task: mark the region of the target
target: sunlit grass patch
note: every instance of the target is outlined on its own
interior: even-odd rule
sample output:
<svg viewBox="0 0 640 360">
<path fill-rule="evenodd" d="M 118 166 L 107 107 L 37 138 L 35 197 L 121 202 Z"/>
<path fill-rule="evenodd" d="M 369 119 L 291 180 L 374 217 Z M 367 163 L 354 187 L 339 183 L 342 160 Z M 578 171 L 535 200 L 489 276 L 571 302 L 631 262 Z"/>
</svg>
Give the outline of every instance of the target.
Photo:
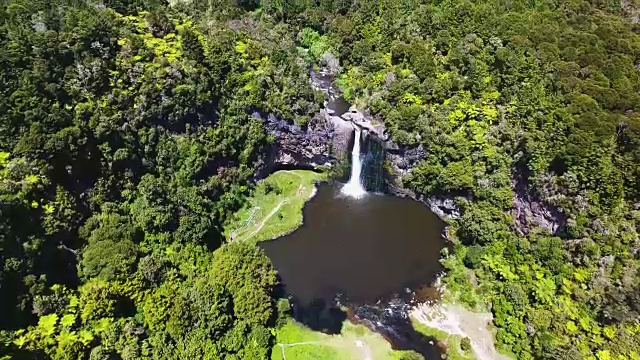
<svg viewBox="0 0 640 360">
<path fill-rule="evenodd" d="M 311 196 L 315 190 L 315 183 L 326 178 L 324 174 L 306 170 L 285 170 L 276 172 L 260 182 L 256 187 L 252 196 L 245 207 L 234 215 L 234 220 L 225 227 L 225 235 L 228 241 L 259 241 L 272 239 L 288 233 L 296 229 L 302 221 L 302 209 L 305 203 Z"/>
<path fill-rule="evenodd" d="M 405 352 L 392 350 L 390 344 L 380 335 L 361 325 L 355 325 L 347 321 L 343 323 L 341 335 L 329 335 L 315 331 L 293 320 L 289 320 L 286 325 L 277 330 L 276 343 L 272 351 L 272 360 L 284 360 L 282 355 L 283 347 L 286 360 L 305 360 L 309 359 L 324 360 L 360 360 L 369 358 L 377 360 L 398 360 Z"/>
</svg>

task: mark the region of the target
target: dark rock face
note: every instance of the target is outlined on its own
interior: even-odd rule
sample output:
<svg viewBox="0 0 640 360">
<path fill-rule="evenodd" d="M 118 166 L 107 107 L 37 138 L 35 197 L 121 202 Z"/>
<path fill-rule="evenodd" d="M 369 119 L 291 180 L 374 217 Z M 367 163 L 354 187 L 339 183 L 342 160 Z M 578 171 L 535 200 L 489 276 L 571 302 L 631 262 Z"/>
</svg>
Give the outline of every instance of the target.
<svg viewBox="0 0 640 360">
<path fill-rule="evenodd" d="M 349 154 L 354 130 L 354 125 L 342 117 L 338 108 L 344 107 L 346 103 L 332 84 L 334 78 L 328 73 L 323 72 L 317 73 L 311 71 L 310 76 L 312 86 L 318 90 L 323 91 L 329 98 L 324 107 L 304 128 L 278 118 L 271 114 L 265 115 L 254 112 L 253 117 L 262 120 L 268 133 L 274 137 L 275 141 L 270 147 L 265 155 L 263 169 L 258 176 L 264 175 L 278 168 L 291 167 L 316 169 L 321 166 L 333 166 L 338 161 L 344 159 Z"/>
<path fill-rule="evenodd" d="M 435 197 L 430 197 L 425 199 L 421 199 L 432 211 L 442 219 L 457 219 L 460 215 L 460 209 L 451 198 Z"/>
<path fill-rule="evenodd" d="M 412 300 L 408 301 L 397 296 L 389 300 L 380 301 L 376 304 L 372 304 L 356 306 L 350 306 L 347 313 L 347 317 L 354 323 L 361 324 L 380 334 L 391 343 L 393 349 L 400 350 L 412 350 L 421 354 L 427 359 L 435 359 L 440 358 L 443 350 L 438 348 L 436 338 L 425 336 L 415 330 L 409 319 L 409 312 L 414 304 Z"/>
<path fill-rule="evenodd" d="M 349 122 L 338 116 L 332 116 L 327 112 L 325 116 L 328 118 L 333 125 L 333 133 L 331 153 L 337 160 L 346 159 L 349 155 L 351 151 L 351 145 L 354 134 L 354 126 Z"/>
<path fill-rule="evenodd" d="M 368 130 L 364 130 L 362 145 L 363 154 L 362 159 L 362 179 L 366 190 L 375 193 L 383 193 L 385 190 L 384 165 L 386 158 L 386 153 L 385 142 L 380 139 L 376 133 Z"/>
<path fill-rule="evenodd" d="M 387 141 L 387 148 L 390 153 L 388 157 L 391 164 L 400 174 L 405 175 L 412 169 L 417 166 L 419 162 L 427 158 L 427 152 L 421 145 L 412 148 L 400 147 L 389 141 Z"/>
<path fill-rule="evenodd" d="M 551 234 L 555 235 L 561 232 L 566 226 L 566 216 L 555 207 L 544 203 L 534 197 L 527 191 L 527 187 L 525 181 L 513 181 L 513 186 L 515 190 L 515 194 L 513 202 L 513 208 L 511 212 L 514 220 L 514 226 L 519 235 L 527 235 L 533 227 L 539 227 L 546 230 Z"/>
<path fill-rule="evenodd" d="M 460 209 L 451 198 L 437 197 L 426 197 L 404 187 L 402 183 L 402 178 L 410 173 L 422 160 L 426 159 L 428 155 L 425 149 L 421 145 L 412 148 L 400 147 L 387 140 L 387 161 L 389 166 L 385 174 L 385 179 L 387 186 L 387 191 L 395 196 L 406 197 L 425 203 L 430 209 L 434 213 L 444 220 L 455 219 L 460 216 Z M 393 147 L 389 146 L 390 142 Z"/>
<path fill-rule="evenodd" d="M 443 220 L 454 219 L 460 216 L 460 209 L 451 198 L 441 197 L 425 197 L 404 187 L 402 179 L 412 171 L 419 163 L 427 158 L 428 154 L 422 145 L 414 147 L 407 147 L 395 144 L 388 134 L 382 122 L 374 118 L 366 112 L 351 107 L 346 111 L 341 111 L 348 105 L 341 97 L 340 91 L 333 86 L 333 77 L 330 72 L 321 70 L 317 73 L 310 71 L 311 85 L 316 89 L 324 92 L 329 99 L 323 108 L 304 128 L 273 116 L 254 113 L 254 117 L 262 120 L 268 133 L 273 136 L 275 140 L 266 153 L 264 159 L 264 165 L 257 177 L 261 177 L 281 167 L 315 169 L 322 166 L 332 166 L 350 156 L 354 130 L 356 126 L 362 129 L 367 135 L 375 138 L 375 143 L 381 144 L 384 161 L 378 158 L 379 167 L 384 169 L 383 181 L 375 180 L 377 184 L 384 182 L 383 186 L 377 185 L 375 191 L 383 190 L 393 195 L 412 198 L 425 204 Z M 512 213 L 516 230 L 522 235 L 528 234 L 533 227 L 540 227 L 546 229 L 552 234 L 556 234 L 563 229 L 566 219 L 560 211 L 531 197 L 524 186 L 514 181 L 515 194 Z M 375 174 L 369 168 L 364 174 Z"/>
<path fill-rule="evenodd" d="M 380 139 L 386 141 L 388 137 L 383 123 L 379 120 L 374 118 L 367 113 L 359 110 L 351 106 L 350 110 L 342 115 L 342 118 L 358 126 L 363 130 L 365 130 L 369 133 L 376 135 Z"/>
<path fill-rule="evenodd" d="M 329 153 L 331 141 L 334 135 L 334 129 L 333 124 L 324 117 L 320 115 L 315 117 L 303 128 L 295 124 L 291 124 L 284 120 L 276 118 L 273 114 L 264 117 L 254 112 L 253 116 L 262 120 L 268 133 L 274 137 L 275 141 L 271 146 L 268 151 L 265 159 L 267 171 L 284 166 L 307 168 L 315 168 L 326 165 L 330 166 L 332 162 L 332 158 Z"/>
</svg>

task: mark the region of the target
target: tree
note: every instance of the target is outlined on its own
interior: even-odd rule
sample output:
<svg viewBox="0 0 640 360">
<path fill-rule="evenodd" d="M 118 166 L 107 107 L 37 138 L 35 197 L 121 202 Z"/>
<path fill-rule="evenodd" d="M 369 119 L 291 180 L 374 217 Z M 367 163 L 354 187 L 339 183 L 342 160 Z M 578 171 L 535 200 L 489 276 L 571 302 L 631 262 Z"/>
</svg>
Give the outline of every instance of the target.
<svg viewBox="0 0 640 360">
<path fill-rule="evenodd" d="M 116 214 L 105 213 L 89 220 L 83 231 L 88 237 L 88 245 L 82 250 L 80 266 L 81 272 L 86 279 L 97 278 L 107 281 L 119 278 L 125 278 L 131 274 L 137 261 L 138 248 L 134 242 L 138 237 L 138 233 L 126 219 Z"/>
</svg>

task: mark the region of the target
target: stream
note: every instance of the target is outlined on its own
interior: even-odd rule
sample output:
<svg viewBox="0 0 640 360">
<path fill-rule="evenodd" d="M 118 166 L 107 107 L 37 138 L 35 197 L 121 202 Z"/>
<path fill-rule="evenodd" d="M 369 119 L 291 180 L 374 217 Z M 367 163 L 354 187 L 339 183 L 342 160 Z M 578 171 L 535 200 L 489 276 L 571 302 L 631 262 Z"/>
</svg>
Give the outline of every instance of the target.
<svg viewBox="0 0 640 360">
<path fill-rule="evenodd" d="M 419 303 L 437 298 L 431 286 L 442 269 L 439 261 L 441 249 L 447 245 L 442 237 L 445 223 L 422 203 L 406 198 L 401 198 L 379 193 L 380 186 L 372 187 L 375 192 L 366 192 L 370 188 L 367 174 L 382 172 L 384 152 L 372 146 L 372 139 L 361 139 L 361 129 L 354 126 L 350 178 L 346 184 L 337 183 L 320 185 L 315 197 L 306 204 L 303 210 L 303 225 L 292 233 L 274 240 L 259 243 L 278 271 L 285 293 L 292 299 L 296 319 L 315 330 L 333 334 L 338 334 L 345 319 L 362 324 L 381 334 L 398 350 L 416 350 L 428 359 L 440 359 L 441 351 L 437 348 L 435 339 L 426 337 L 414 330 L 409 320 L 409 313 Z M 339 96 L 327 78 L 315 76 L 316 83 L 328 93 L 330 99 L 324 106 L 339 117 L 351 106 Z M 372 155 L 377 155 L 378 161 L 371 161 Z"/>
</svg>

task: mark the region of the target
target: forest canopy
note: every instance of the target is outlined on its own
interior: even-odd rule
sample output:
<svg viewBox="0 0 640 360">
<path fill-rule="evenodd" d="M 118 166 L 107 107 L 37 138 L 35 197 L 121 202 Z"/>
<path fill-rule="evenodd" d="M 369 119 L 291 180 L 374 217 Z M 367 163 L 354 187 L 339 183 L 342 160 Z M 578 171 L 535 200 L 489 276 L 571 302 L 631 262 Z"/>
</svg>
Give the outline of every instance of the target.
<svg viewBox="0 0 640 360">
<path fill-rule="evenodd" d="M 520 359 L 640 359 L 640 114 L 640 43 L 639 6 L 632 1 L 370 0 L 196 0 L 188 1 L 134 0 L 84 1 L 0 0 L 0 287 L 0 358 L 31 359 L 266 359 L 274 340 L 272 332 L 283 312 L 276 309 L 276 274 L 265 254 L 253 245 L 224 242 L 223 226 L 242 205 L 273 140 L 254 113 L 269 114 L 304 127 L 320 108 L 324 97 L 309 86 L 310 67 L 332 68 L 346 99 L 383 122 L 396 145 L 424 153 L 401 184 L 420 195 L 453 198 L 462 216 L 449 222 L 455 246 L 442 257 L 451 300 L 493 312 L 498 348 Z"/>
</svg>

